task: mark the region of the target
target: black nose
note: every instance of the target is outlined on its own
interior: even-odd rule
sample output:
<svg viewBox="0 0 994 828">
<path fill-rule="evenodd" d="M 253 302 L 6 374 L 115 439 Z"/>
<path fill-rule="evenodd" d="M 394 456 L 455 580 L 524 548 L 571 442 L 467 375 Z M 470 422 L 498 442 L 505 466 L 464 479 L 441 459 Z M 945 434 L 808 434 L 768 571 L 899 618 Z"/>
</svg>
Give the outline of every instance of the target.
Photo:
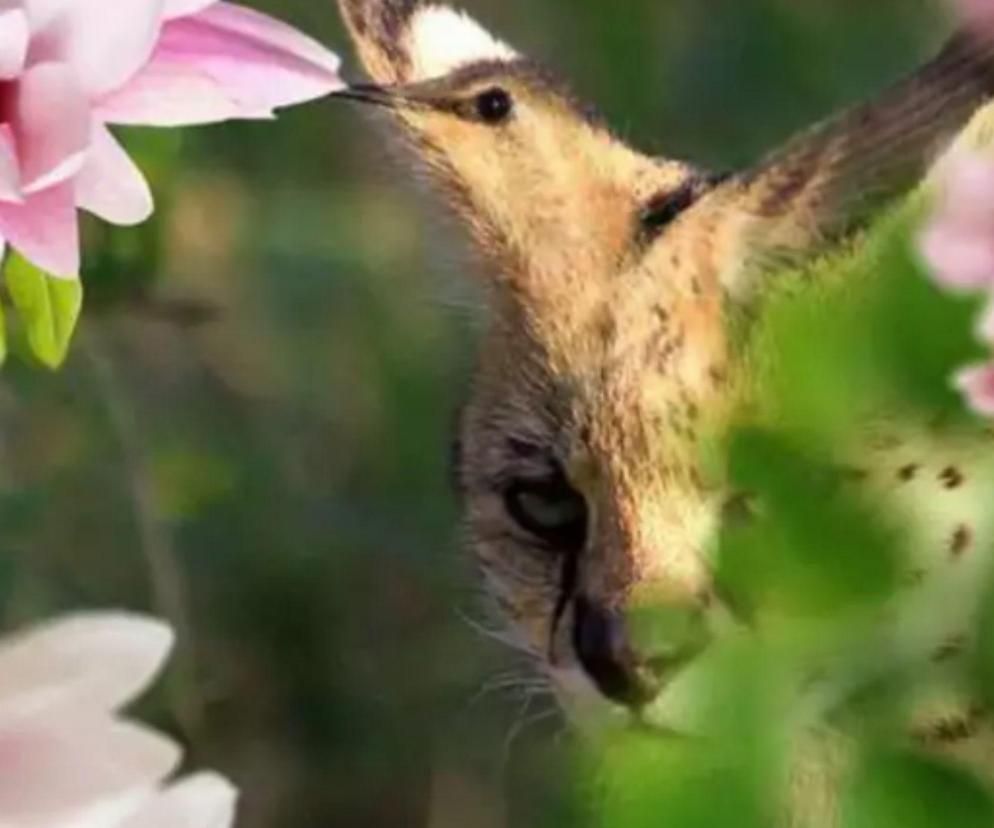
<svg viewBox="0 0 994 828">
<path fill-rule="evenodd" d="M 645 660 L 636 653 L 631 643 L 627 624 L 623 613 L 600 608 L 579 596 L 575 602 L 573 636 L 573 646 L 586 673 L 603 694 L 614 701 L 635 709 L 642 708 L 655 698 L 661 687 L 658 665 L 653 665 L 652 660 Z"/>
</svg>

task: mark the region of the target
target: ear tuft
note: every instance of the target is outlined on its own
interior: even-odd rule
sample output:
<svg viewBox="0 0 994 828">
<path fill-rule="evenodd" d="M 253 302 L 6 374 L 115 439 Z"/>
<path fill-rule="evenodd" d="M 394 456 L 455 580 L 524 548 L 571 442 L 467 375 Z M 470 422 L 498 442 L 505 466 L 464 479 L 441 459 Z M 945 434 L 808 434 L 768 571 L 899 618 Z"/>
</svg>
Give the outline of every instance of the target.
<svg viewBox="0 0 994 828">
<path fill-rule="evenodd" d="M 412 81 L 426 80 L 443 76 L 465 65 L 483 61 L 503 61 L 516 59 L 517 55 L 513 49 L 487 32 L 483 27 L 465 13 L 440 5 L 427 5 L 417 9 L 412 17 L 408 33 Z"/>
</svg>

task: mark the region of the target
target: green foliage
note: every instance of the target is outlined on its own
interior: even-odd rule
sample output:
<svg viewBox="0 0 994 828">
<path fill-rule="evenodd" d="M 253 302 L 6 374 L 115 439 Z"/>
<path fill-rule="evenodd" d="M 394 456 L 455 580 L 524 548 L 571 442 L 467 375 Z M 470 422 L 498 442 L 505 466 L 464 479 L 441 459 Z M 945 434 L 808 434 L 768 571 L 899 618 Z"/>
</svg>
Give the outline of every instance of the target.
<svg viewBox="0 0 994 828">
<path fill-rule="evenodd" d="M 650 828 L 663 825 L 697 828 L 768 828 L 781 807 L 774 794 L 784 770 L 787 716 L 783 706 L 789 679 L 781 664 L 753 642 L 739 640 L 727 642 L 708 656 L 694 687 L 695 703 L 693 734 L 646 731 L 625 734 L 596 746 L 600 754 L 595 775 L 598 781 L 599 827 Z"/>
<path fill-rule="evenodd" d="M 605 778 L 614 781 L 601 818 L 611 828 L 654 826 L 770 826 L 790 809 L 803 820 L 824 818 L 804 811 L 813 804 L 793 801 L 788 768 L 826 733 L 841 733 L 857 766 L 845 762 L 828 777 L 842 794 L 843 828 L 934 825 L 976 826 L 992 824 L 994 805 L 989 789 L 960 765 L 921 756 L 907 742 L 907 701 L 929 686 L 924 662 L 911 661 L 879 630 L 903 592 L 912 541 L 887 499 L 861 484 L 866 473 L 852 466 L 876 423 L 915 424 L 964 439 L 984 433 L 949 383 L 956 370 L 982 353 L 972 337 L 979 304 L 941 292 L 926 275 L 914 252 L 922 205 L 919 198 L 881 219 L 856 243 L 804 268 L 768 276 L 778 289 L 741 327 L 742 369 L 756 379 L 740 415 L 718 441 L 730 490 L 743 493 L 746 517 L 725 521 L 716 544 L 716 577 L 723 600 L 749 629 L 744 640 L 718 641 L 693 680 L 689 738 L 625 738 L 607 752 Z M 964 659 L 957 682 L 989 695 L 994 679 L 994 597 L 983 614 L 975 673 Z M 994 490 L 976 494 L 994 503 Z"/>
<path fill-rule="evenodd" d="M 284 112 L 277 123 L 240 123 L 185 130 L 122 130 L 118 133 L 152 183 L 157 214 L 138 229 L 85 221 L 83 228 L 87 336 L 57 375 L 34 369 L 22 321 L 5 305 L 11 351 L 0 396 L 0 600 L 7 629 L 68 608 L 111 606 L 159 612 L 171 586 L 186 596 L 183 681 L 142 708 L 190 747 L 192 765 L 218 767 L 244 786 L 239 828 L 394 828 L 412 825 L 533 828 L 586 826 L 584 803 L 559 805 L 573 740 L 551 738 L 562 726 L 530 724 L 551 706 L 521 675 L 519 687 L 480 694 L 498 671 L 521 666 L 475 632 L 461 617 L 479 618 L 472 574 L 453 546 L 454 509 L 445 476 L 448 431 L 472 350 L 464 322 L 468 281 L 451 233 L 442 232 L 369 119 L 344 103 L 326 102 Z M 460 4 L 522 50 L 551 64 L 627 138 L 645 150 L 725 170 L 751 161 L 795 128 L 865 95 L 927 55 L 940 34 L 933 0 L 877 0 L 871 3 L 698 0 L 468 0 Z M 846 578 L 826 596 L 790 601 L 747 579 L 743 586 L 771 634 L 714 655 L 700 683 L 711 690 L 699 716 L 711 719 L 706 742 L 631 737 L 616 747 L 581 782 L 597 791 L 618 784 L 599 820 L 603 826 L 691 824 L 753 826 L 774 808 L 788 736 L 804 713 L 791 705 L 812 629 L 843 644 L 861 640 L 861 609 L 876 605 L 876 590 L 847 599 Z M 836 383 L 867 392 L 855 373 L 873 368 L 806 340 L 787 378 L 811 398 L 763 396 L 769 408 L 805 407 L 844 429 L 852 413 Z M 358 72 L 332 5 L 311 0 L 249 0 L 339 48 L 350 78 Z M 811 446 L 781 422 L 758 420 L 738 424 L 776 440 L 789 455 L 827 470 L 828 426 Z M 861 690 L 866 716 L 893 711 L 904 674 Z M 178 576 L 172 582 L 150 564 L 146 509 Z M 208 307 L 207 322 L 176 321 L 161 298 Z M 834 304 L 807 303 L 808 313 L 831 324 Z M 994 644 L 978 651 L 978 669 L 994 664 Z M 790 560 L 776 578 L 799 577 Z M 825 605 L 845 608 L 841 626 Z M 842 496 L 839 508 L 866 509 Z"/>
<path fill-rule="evenodd" d="M 731 603 L 756 621 L 759 613 L 790 617 L 837 616 L 855 605 L 863 608 L 888 596 L 897 584 L 897 555 L 893 539 L 866 504 L 847 490 L 848 474 L 790 444 L 783 434 L 744 428 L 733 433 L 729 448 L 729 480 L 735 489 L 751 493 L 755 517 L 739 526 L 731 525 L 722 534 L 719 552 L 718 579 Z"/>
<path fill-rule="evenodd" d="M 986 828 L 994 823 L 994 803 L 988 790 L 953 764 L 910 752 L 881 751 L 865 758 L 855 775 L 842 806 L 842 823 L 845 828 L 881 828 L 885 826 L 900 826 L 904 828 L 934 828 L 937 824 L 954 828 Z"/>
<path fill-rule="evenodd" d="M 764 312 L 749 355 L 760 365 L 762 396 L 758 403 L 770 421 L 826 448 L 873 417 L 893 411 L 917 411 L 929 418 L 963 418 L 962 398 L 951 386 L 951 376 L 959 368 L 985 353 L 973 334 L 980 301 L 943 292 L 931 281 L 915 253 L 914 234 L 923 213 L 917 197 L 910 204 L 880 219 L 866 236 L 847 249 L 801 270 L 778 275 L 783 291 Z"/>
<path fill-rule="evenodd" d="M 8 255 L 4 272 L 4 280 L 8 294 L 21 319 L 31 352 L 42 364 L 51 369 L 59 368 L 66 358 L 82 306 L 82 287 L 78 281 L 52 278 L 20 256 L 12 253 Z"/>
</svg>

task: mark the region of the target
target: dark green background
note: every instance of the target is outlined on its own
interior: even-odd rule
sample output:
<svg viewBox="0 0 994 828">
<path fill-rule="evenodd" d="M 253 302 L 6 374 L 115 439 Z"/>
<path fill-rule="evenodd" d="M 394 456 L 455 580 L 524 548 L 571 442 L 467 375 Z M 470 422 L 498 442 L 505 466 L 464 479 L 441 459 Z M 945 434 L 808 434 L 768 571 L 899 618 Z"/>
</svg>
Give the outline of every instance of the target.
<svg viewBox="0 0 994 828">
<path fill-rule="evenodd" d="M 524 666 L 472 629 L 485 621 L 476 584 L 454 537 L 455 508 L 447 484 L 448 430 L 470 368 L 476 316 L 471 264 L 458 236 L 409 177 L 384 129 L 347 104 L 322 102 L 285 113 L 278 123 L 240 123 L 174 133 L 131 132 L 126 137 L 154 181 L 160 207 L 152 223 L 136 231 L 87 226 L 87 308 L 69 363 L 56 375 L 12 358 L 0 390 L 0 577 L 4 624 L 11 627 L 71 607 L 125 607 L 167 614 L 181 626 L 182 646 L 169 677 L 142 709 L 189 745 L 192 764 L 217 766 L 243 787 L 243 828 L 545 826 L 566 807 L 556 792 L 568 766 L 568 744 L 545 696 L 530 699 Z M 903 0 L 478 0 L 469 9 L 514 45 L 560 69 L 628 138 L 649 152 L 687 157 L 720 169 L 746 163 L 795 128 L 847 101 L 866 96 L 929 53 L 949 27 L 936 4 Z M 352 75 L 356 68 L 330 0 L 253 3 L 338 46 Z M 480 693 L 492 677 L 515 686 Z"/>
</svg>

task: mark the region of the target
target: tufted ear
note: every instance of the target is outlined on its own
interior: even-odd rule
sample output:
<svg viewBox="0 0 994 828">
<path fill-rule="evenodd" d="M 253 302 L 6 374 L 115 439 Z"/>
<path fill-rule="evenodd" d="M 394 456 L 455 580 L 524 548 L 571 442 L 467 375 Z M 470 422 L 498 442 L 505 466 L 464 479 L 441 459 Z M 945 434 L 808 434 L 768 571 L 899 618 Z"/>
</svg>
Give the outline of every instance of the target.
<svg viewBox="0 0 994 828">
<path fill-rule="evenodd" d="M 440 77 L 464 65 L 480 61 L 514 59 L 515 51 L 491 35 L 480 25 L 466 14 L 446 6 L 421 0 L 338 0 L 341 11 L 366 69 L 374 81 L 383 84 L 409 83 Z"/>
</svg>

